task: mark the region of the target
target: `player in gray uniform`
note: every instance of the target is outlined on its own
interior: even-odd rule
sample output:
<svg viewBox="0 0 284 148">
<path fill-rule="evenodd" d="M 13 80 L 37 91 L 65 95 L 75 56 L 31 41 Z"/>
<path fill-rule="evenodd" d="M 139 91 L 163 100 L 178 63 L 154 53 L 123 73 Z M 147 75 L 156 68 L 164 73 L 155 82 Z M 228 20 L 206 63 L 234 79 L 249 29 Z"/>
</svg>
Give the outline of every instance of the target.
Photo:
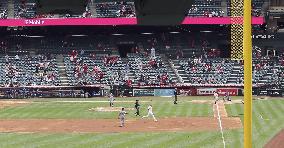
<svg viewBox="0 0 284 148">
<path fill-rule="evenodd" d="M 109 97 L 110 107 L 113 107 L 114 105 L 114 103 L 113 103 L 115 99 L 114 98 L 112 93 L 110 93 Z"/>
<path fill-rule="evenodd" d="M 118 119 L 120 119 L 120 127 L 124 127 L 125 120 L 125 116 L 127 113 L 124 109 L 123 107 L 122 109 L 119 113 Z"/>
</svg>

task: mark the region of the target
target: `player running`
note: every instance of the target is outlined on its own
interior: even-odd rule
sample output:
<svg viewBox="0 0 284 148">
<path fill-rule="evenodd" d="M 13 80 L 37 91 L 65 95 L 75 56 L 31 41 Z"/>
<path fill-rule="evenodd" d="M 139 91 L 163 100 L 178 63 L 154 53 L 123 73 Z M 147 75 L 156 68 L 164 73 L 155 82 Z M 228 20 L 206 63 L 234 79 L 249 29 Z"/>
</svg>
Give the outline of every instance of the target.
<svg viewBox="0 0 284 148">
<path fill-rule="evenodd" d="M 115 100 L 112 93 L 110 93 L 109 98 L 110 107 L 113 107 L 114 105 L 114 100 Z"/>
<path fill-rule="evenodd" d="M 153 110 L 152 105 L 149 105 L 148 108 L 148 112 L 147 116 L 143 116 L 142 119 L 146 117 L 152 116 L 152 117 L 156 123 L 157 121 L 157 119 L 156 119 L 152 110 Z"/>
<path fill-rule="evenodd" d="M 218 100 L 219 102 L 220 97 L 219 99 L 219 95 L 215 90 L 214 92 L 214 96 L 215 104 L 216 104 Z M 224 98 L 223 99 L 224 101 Z"/>
<path fill-rule="evenodd" d="M 135 105 L 136 112 L 135 113 L 136 116 L 140 116 L 140 110 L 139 112 L 140 107 L 139 100 L 136 100 Z"/>
<path fill-rule="evenodd" d="M 125 116 L 127 113 L 124 109 L 123 107 L 122 109 L 119 113 L 118 119 L 120 119 L 120 127 L 124 127 L 125 123 Z"/>
</svg>

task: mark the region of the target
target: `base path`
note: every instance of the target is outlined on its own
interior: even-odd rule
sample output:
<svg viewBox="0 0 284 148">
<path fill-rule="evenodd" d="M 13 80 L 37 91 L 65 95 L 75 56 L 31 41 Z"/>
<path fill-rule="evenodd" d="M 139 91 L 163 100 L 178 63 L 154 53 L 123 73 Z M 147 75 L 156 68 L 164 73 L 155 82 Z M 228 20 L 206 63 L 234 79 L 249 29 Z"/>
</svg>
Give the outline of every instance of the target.
<svg viewBox="0 0 284 148">
<path fill-rule="evenodd" d="M 71 132 L 80 133 L 102 133 L 125 132 L 155 132 L 164 131 L 219 131 L 217 118 L 211 117 L 193 117 L 191 118 L 167 118 L 161 119 L 157 122 L 152 121 L 154 120 L 148 119 L 126 120 L 126 127 L 119 127 L 119 120 L 109 119 L 87 119 L 79 120 L 53 119 L 18 119 L 4 120 L 0 120 L 0 132 L 7 132 L 30 133 L 38 132 L 61 133 L 73 133 Z M 224 129 L 238 129 L 242 128 L 242 124 L 240 118 L 222 118 Z"/>
<path fill-rule="evenodd" d="M 10 100 L 8 101 L 0 101 L 0 109 L 3 108 L 12 106 L 16 106 L 29 104 L 32 102 L 28 101 L 22 101 L 14 100 Z"/>
<path fill-rule="evenodd" d="M 284 129 L 280 132 L 272 139 L 265 145 L 265 148 L 283 148 L 284 144 Z"/>
<path fill-rule="evenodd" d="M 218 101 L 217 104 L 213 104 L 214 117 L 218 117 L 218 110 L 219 108 L 219 113 L 221 118 L 226 117 L 228 117 L 227 111 L 226 110 L 225 105 L 223 101 Z M 217 110 L 217 106 L 218 104 L 218 108 Z"/>
</svg>

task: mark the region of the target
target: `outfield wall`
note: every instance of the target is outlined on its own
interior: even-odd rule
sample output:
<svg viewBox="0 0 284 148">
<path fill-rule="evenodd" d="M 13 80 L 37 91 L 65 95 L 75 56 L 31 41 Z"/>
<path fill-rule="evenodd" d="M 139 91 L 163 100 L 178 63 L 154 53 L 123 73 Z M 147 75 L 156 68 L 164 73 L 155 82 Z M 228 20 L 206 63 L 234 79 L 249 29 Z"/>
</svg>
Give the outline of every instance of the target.
<svg viewBox="0 0 284 148">
<path fill-rule="evenodd" d="M 140 97 L 143 96 L 174 96 L 175 88 L 178 95 L 189 96 L 211 96 L 215 91 L 219 93 L 220 96 L 223 96 L 227 91 L 230 96 L 243 96 L 243 85 L 228 85 L 224 84 L 220 85 L 211 84 L 209 85 L 186 85 L 164 86 L 133 86 L 131 87 L 123 85 L 119 86 L 112 86 L 92 85 L 70 86 L 36 86 L 14 87 L 0 87 L 0 97 L 5 99 L 10 98 L 16 99 L 17 98 L 35 98 L 39 97 L 46 98 L 52 98 L 75 97 L 98 97 L 107 96 L 111 92 L 116 96 Z M 283 90 L 274 88 L 275 87 L 264 85 L 253 85 L 253 95 L 260 96 L 276 96 L 280 97 L 283 96 Z"/>
</svg>

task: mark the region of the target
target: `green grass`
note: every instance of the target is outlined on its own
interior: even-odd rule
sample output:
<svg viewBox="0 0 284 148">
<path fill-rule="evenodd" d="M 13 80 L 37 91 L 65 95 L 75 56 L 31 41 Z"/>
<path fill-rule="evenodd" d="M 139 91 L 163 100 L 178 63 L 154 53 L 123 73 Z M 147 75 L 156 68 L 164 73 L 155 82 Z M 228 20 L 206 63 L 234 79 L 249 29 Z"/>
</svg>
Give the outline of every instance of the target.
<svg viewBox="0 0 284 148">
<path fill-rule="evenodd" d="M 221 138 L 220 132 L 190 132 L 192 133 L 182 132 L 175 133 L 173 132 L 164 132 L 162 133 L 122 133 L 100 134 L 16 134 L 12 133 L 6 134 L 0 134 L 0 147 L 11 148 L 19 147 L 24 147 L 28 148 L 35 147 L 59 148 L 63 147 L 74 148 L 88 148 L 92 147 L 99 148 L 141 148 L 145 147 L 158 148 L 176 148 L 201 147 L 219 148 L 223 146 Z M 235 139 L 239 139 L 240 131 L 228 131 L 224 133 L 227 137 L 227 147 L 242 147 L 242 143 L 238 141 L 235 141 Z"/>
<path fill-rule="evenodd" d="M 253 144 L 255 148 L 263 147 L 267 142 L 277 134 L 280 130 L 284 128 L 284 115 L 283 117 L 284 109 L 284 100 L 276 99 L 278 100 L 275 99 L 271 100 L 259 100 L 253 101 L 253 115 L 252 119 L 253 123 Z M 234 104 L 232 105 L 227 105 L 226 108 L 229 115 L 234 116 L 240 116 L 243 122 L 243 105 L 241 104 Z"/>
<path fill-rule="evenodd" d="M 186 148 L 190 147 L 197 148 L 218 148 L 223 147 L 220 131 L 214 132 L 163 132 L 141 133 L 109 133 L 101 134 L 91 133 L 87 134 L 79 133 L 62 134 L 40 133 L 29 134 L 9 133 L 0 133 L 0 148 L 20 148 L 24 147 L 29 148 L 36 147 L 59 148 L 63 147 L 74 148 L 106 148 L 110 147 L 115 148 L 142 148 L 146 147 L 155 148 Z M 105 98 L 85 99 L 39 99 L 30 104 L 22 106 L 8 107 L 0 110 L 0 119 L 72 119 L 87 119 L 110 118 L 116 118 L 118 113 L 101 113 L 88 111 L 89 108 L 96 107 L 108 106 L 108 103 L 96 102 L 82 102 L 78 103 L 54 102 L 60 100 L 84 100 L 88 101 L 101 100 L 106 100 Z M 253 147 L 258 148 L 263 147 L 272 137 L 284 127 L 284 100 L 265 100 L 253 101 Z M 158 118 L 171 117 L 213 116 L 212 105 L 206 104 L 192 104 L 189 100 L 194 100 L 213 99 L 210 97 L 184 97 L 179 99 L 179 105 L 173 105 L 171 98 L 150 98 L 138 98 L 141 100 L 150 102 L 141 103 L 141 107 L 142 115 L 146 114 L 146 108 L 148 104 L 152 104 L 154 112 Z M 239 148 L 243 147 L 243 129 L 237 130 L 225 130 L 224 134 L 227 148 Z M 229 116 L 235 116 L 239 117 L 243 120 L 243 104 L 225 105 Z M 133 107 L 134 102 L 126 103 L 120 103 L 116 102 L 115 106 Z M 119 98 L 117 100 L 134 100 L 137 98 Z M 127 118 L 137 118 L 131 113 L 135 111 L 131 111 Z M 232 99 L 241 99 L 239 96 Z M 261 119 L 260 115 L 265 119 L 270 119 L 266 120 Z"/>
<path fill-rule="evenodd" d="M 62 102 L 55 102 L 50 101 L 46 102 L 35 102 L 24 106 L 8 107 L 0 110 L 0 118 L 5 119 L 83 119 L 111 119 L 117 117 L 117 112 L 98 112 L 90 111 L 87 109 L 98 107 L 107 107 L 109 104 L 106 102 L 82 102 L 78 103 Z M 141 115 L 147 115 L 147 108 L 149 104 L 153 104 L 153 111 L 158 118 L 169 117 L 175 117 L 198 116 L 213 116 L 213 110 L 211 104 L 194 104 L 190 102 L 186 102 L 180 103 L 176 105 L 169 101 L 159 101 L 155 100 L 150 102 L 141 102 Z M 121 107 L 132 108 L 134 107 L 134 102 L 129 102 L 125 103 L 116 102 L 115 106 Z M 136 118 L 134 115 L 135 111 L 129 111 L 128 118 Z"/>
</svg>

